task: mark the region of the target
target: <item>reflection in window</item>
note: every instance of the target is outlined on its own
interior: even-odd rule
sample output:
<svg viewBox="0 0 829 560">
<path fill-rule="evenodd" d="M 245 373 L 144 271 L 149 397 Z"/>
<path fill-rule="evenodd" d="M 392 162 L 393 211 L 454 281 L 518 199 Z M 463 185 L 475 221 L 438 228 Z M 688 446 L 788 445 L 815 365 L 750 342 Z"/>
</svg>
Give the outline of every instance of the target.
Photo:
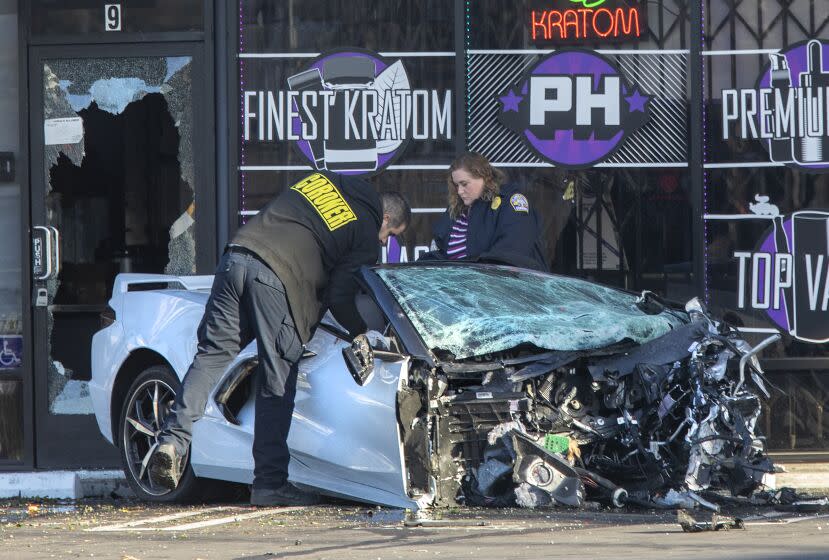
<svg viewBox="0 0 829 560">
<path fill-rule="evenodd" d="M 776 373 L 768 374 L 769 380 L 782 390 L 772 392 L 772 398 L 767 402 L 761 421 L 765 423 L 762 429 L 767 436 L 769 449 L 775 450 L 802 451 L 829 448 L 829 415 L 825 411 L 829 403 L 829 370 L 805 370 L 794 373 Z"/>
<path fill-rule="evenodd" d="M 242 42 L 247 52 L 281 52 L 300 51 L 315 52 L 350 46 L 357 46 L 376 51 L 454 51 L 454 2 L 446 0 L 351 0 L 347 2 L 332 2 L 328 0 L 239 0 L 242 16 L 240 24 L 243 33 Z"/>
<path fill-rule="evenodd" d="M 21 460 L 23 455 L 23 440 L 22 419 L 23 415 L 22 398 L 22 381 L 0 379 L 0 461 L 8 460 L 15 461 Z"/>
<path fill-rule="evenodd" d="M 21 237 L 24 227 L 22 221 L 21 194 L 19 175 L 10 181 L 0 181 L 0 238 L 3 242 L 0 246 L 0 339 L 4 342 L 0 348 L 0 369 L 7 370 L 20 367 L 22 362 L 21 281 Z M 0 152 L 10 152 L 18 169 L 24 166 L 20 159 L 19 140 L 19 115 L 18 60 L 16 55 L 18 48 L 17 32 L 18 20 L 15 8 L 0 8 L 0 52 L 5 53 L 0 58 L 0 112 L 3 116 L 3 124 L 0 128 Z M 5 359 L 13 351 L 17 357 Z"/>
</svg>

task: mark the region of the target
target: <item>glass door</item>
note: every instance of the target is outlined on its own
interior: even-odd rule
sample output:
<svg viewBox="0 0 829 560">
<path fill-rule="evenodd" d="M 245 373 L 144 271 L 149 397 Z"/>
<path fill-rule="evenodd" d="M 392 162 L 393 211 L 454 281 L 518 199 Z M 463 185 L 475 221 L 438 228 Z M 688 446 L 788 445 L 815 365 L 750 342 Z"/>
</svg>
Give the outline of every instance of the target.
<svg viewBox="0 0 829 560">
<path fill-rule="evenodd" d="M 191 274 L 196 272 L 197 168 L 204 124 L 197 119 L 202 101 L 192 83 L 202 77 L 199 45 L 110 45 L 32 48 L 30 62 L 33 248 L 42 247 L 41 262 L 33 251 L 33 320 L 35 332 L 36 461 L 38 467 L 89 467 L 118 465 L 116 451 L 100 436 L 89 394 L 91 337 L 100 327 L 100 313 L 105 310 L 116 274 L 128 272 Z"/>
</svg>

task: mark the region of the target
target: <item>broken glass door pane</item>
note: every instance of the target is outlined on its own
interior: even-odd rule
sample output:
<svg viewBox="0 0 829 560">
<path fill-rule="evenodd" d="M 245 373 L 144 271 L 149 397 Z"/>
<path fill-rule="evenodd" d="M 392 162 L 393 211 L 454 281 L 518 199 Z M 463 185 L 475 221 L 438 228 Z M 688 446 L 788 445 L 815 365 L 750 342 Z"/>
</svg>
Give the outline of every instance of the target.
<svg viewBox="0 0 829 560">
<path fill-rule="evenodd" d="M 49 315 L 47 328 L 49 341 L 49 409 L 54 414 L 92 414 L 87 385 L 90 375 L 90 343 L 110 293 L 115 275 L 121 272 L 191 274 L 195 272 L 195 215 L 191 57 L 160 57 L 48 59 L 43 62 L 44 114 L 44 161 L 46 222 L 61 233 L 61 274 L 49 282 Z"/>
</svg>

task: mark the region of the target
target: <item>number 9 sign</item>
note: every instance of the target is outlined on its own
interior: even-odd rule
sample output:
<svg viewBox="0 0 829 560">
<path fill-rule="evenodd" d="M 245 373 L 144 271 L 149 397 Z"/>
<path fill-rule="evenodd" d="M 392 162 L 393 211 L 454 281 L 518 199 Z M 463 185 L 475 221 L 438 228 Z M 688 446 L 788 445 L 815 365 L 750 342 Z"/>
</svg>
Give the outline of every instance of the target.
<svg viewBox="0 0 829 560">
<path fill-rule="evenodd" d="M 105 31 L 121 31 L 122 26 L 121 17 L 121 4 L 105 4 Z"/>
</svg>

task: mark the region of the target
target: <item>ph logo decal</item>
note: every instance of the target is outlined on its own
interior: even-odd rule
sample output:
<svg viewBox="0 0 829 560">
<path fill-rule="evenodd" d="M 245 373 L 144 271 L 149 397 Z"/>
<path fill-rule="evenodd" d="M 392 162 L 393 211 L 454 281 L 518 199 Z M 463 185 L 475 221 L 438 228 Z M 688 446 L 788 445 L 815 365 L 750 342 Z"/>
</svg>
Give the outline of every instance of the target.
<svg viewBox="0 0 829 560">
<path fill-rule="evenodd" d="M 588 168 L 607 159 L 622 145 L 628 136 L 646 124 L 649 119 L 651 98 L 636 85 L 628 82 L 613 62 L 594 51 L 566 47 L 544 57 L 527 72 L 517 84 L 498 95 L 500 105 L 499 120 L 508 128 L 520 136 L 528 147 L 546 161 L 567 169 L 579 169 Z"/>
</svg>

